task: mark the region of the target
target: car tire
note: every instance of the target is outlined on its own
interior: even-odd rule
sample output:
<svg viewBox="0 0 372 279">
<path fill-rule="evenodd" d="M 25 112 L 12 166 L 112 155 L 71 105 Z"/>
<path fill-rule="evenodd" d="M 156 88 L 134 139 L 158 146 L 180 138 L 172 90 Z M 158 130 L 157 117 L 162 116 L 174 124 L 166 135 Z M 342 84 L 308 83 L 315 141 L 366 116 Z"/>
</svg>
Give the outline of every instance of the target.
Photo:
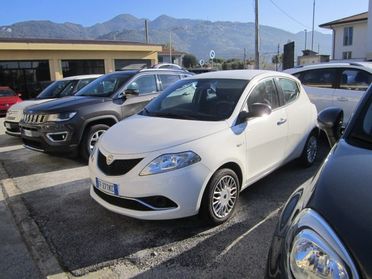
<svg viewBox="0 0 372 279">
<path fill-rule="evenodd" d="M 230 169 L 220 169 L 216 171 L 210 180 L 207 186 L 203 195 L 200 212 L 201 217 L 211 225 L 218 225 L 224 222 L 230 218 L 233 214 L 235 210 L 238 201 L 240 189 L 240 182 L 235 172 Z"/>
<path fill-rule="evenodd" d="M 306 141 L 305 145 L 300 158 L 299 157 L 300 164 L 304 166 L 305 167 L 310 167 L 315 161 L 317 157 L 318 151 L 318 136 L 316 132 L 312 132 L 308 137 Z"/>
<path fill-rule="evenodd" d="M 92 149 L 95 144 L 100 136 L 107 130 L 109 129 L 109 126 L 104 124 L 99 124 L 88 127 L 87 129 L 84 133 L 83 138 L 80 144 L 80 154 L 83 160 L 87 161 L 90 155 Z"/>
</svg>

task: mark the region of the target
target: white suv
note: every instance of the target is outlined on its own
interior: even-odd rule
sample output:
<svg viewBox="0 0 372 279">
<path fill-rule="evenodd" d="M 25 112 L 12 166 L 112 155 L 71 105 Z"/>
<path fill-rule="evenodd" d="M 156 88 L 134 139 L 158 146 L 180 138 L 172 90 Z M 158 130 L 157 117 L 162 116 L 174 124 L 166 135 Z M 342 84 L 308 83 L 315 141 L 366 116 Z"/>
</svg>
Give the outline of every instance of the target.
<svg viewBox="0 0 372 279">
<path fill-rule="evenodd" d="M 214 72 L 193 76 L 177 82 L 148 104 L 141 113 L 123 120 L 112 127 L 101 137 L 91 154 L 89 166 L 92 185 L 90 194 L 98 203 L 110 210 L 125 215 L 142 219 L 162 219 L 179 218 L 194 215 L 200 212 L 211 224 L 218 224 L 227 220 L 232 214 L 236 206 L 240 191 L 279 167 L 289 161 L 299 157 L 306 166 L 313 163 L 317 153 L 317 112 L 297 79 L 287 74 L 267 71 L 243 70 Z"/>
<path fill-rule="evenodd" d="M 6 134 L 14 136 L 21 136 L 19 124 L 22 118 L 24 109 L 32 105 L 40 104 L 54 99 L 59 98 L 70 96 L 75 94 L 82 88 L 100 76 L 100 74 L 92 74 L 90 75 L 83 75 L 67 77 L 60 80 L 55 81 L 42 91 L 35 99 L 31 100 L 27 100 L 16 104 L 9 108 L 5 118 L 4 125 L 6 129 Z"/>
<path fill-rule="evenodd" d="M 372 81 L 372 63 L 368 62 L 354 62 L 352 63 L 327 63 L 303 66 L 286 70 L 285 72 L 293 75 L 301 81 L 310 99 L 316 105 L 318 112 L 328 107 L 341 107 L 344 111 L 344 122 L 348 123 L 351 116 L 357 104 Z"/>
</svg>

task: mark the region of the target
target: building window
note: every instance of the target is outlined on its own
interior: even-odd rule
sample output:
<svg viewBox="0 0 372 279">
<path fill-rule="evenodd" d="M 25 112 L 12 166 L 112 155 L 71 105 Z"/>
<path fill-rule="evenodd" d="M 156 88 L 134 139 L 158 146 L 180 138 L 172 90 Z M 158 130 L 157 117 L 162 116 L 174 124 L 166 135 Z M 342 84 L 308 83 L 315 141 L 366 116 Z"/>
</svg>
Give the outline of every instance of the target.
<svg viewBox="0 0 372 279">
<path fill-rule="evenodd" d="M 351 59 L 352 57 L 352 52 L 350 51 L 346 51 L 348 52 L 343 52 L 343 59 Z"/>
<path fill-rule="evenodd" d="M 345 27 L 344 30 L 344 34 L 343 45 L 346 46 L 352 45 L 353 39 L 353 27 Z"/>
<path fill-rule="evenodd" d="M 104 64 L 104 60 L 62 60 L 62 67 L 63 77 L 67 77 L 72 76 L 90 74 L 104 74 L 105 72 Z"/>
<path fill-rule="evenodd" d="M 37 96 L 50 82 L 50 73 L 49 64 L 48 60 L 26 60 L 21 61 L 0 61 L 0 85 L 10 86 L 12 88 L 17 92 L 22 94 L 23 99 L 33 98 Z"/>
</svg>

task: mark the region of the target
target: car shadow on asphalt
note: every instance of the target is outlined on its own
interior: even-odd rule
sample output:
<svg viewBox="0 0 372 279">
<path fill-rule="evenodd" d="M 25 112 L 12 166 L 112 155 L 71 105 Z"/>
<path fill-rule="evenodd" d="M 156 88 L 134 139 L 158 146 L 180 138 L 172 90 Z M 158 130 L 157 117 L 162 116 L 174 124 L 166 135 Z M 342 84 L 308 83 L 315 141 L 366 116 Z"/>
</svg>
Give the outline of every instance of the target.
<svg viewBox="0 0 372 279">
<path fill-rule="evenodd" d="M 210 268 L 212 273 L 216 267 L 215 260 L 223 251 L 229 245 L 273 211 L 282 206 L 293 191 L 311 177 L 316 171 L 329 148 L 323 146 L 321 153 L 315 165 L 306 169 L 299 167 L 295 162 L 288 164 L 261 180 L 242 192 L 235 216 L 223 225 L 213 229 L 207 226 L 197 217 L 165 221 L 143 221 L 130 218 L 113 213 L 103 208 L 91 199 L 89 195 L 90 179 L 84 179 L 66 183 L 61 183 L 55 186 L 26 193 L 21 196 L 34 220 L 64 269 L 77 276 L 82 275 L 100 268 L 111 265 L 123 260 L 128 260 L 138 267 L 146 266 L 147 262 L 151 257 L 151 251 L 157 251 L 165 257 L 149 271 L 143 273 L 138 277 L 162 276 L 161 272 L 173 266 L 181 267 L 189 271 L 192 278 L 194 268 L 201 271 L 205 268 Z M 273 227 L 267 230 L 265 239 L 258 235 L 256 240 L 251 243 L 252 247 L 263 241 L 267 248 L 271 239 Z M 266 261 L 266 247 L 263 251 L 257 252 L 262 262 Z M 182 242 L 186 251 L 178 251 L 177 243 Z M 177 248 L 166 250 L 173 246 Z"/>
<path fill-rule="evenodd" d="M 18 145 L 22 145 L 23 143 L 21 138 L 20 137 L 16 137 L 5 134 L 0 134 L 0 148 L 5 147 L 9 147 Z"/>
</svg>

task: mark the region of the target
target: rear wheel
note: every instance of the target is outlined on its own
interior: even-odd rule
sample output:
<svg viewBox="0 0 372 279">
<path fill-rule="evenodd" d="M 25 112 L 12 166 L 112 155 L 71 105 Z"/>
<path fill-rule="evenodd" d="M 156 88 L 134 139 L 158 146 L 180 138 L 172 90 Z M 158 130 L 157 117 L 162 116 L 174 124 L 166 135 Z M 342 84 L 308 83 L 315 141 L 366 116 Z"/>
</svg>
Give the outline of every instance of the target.
<svg viewBox="0 0 372 279">
<path fill-rule="evenodd" d="M 103 133 L 110 128 L 108 126 L 104 124 L 98 124 L 90 127 L 85 131 L 82 141 L 80 144 L 80 153 L 83 159 L 84 160 L 88 160 L 89 156 L 98 140 Z"/>
<path fill-rule="evenodd" d="M 220 169 L 213 175 L 205 190 L 203 197 L 201 206 L 200 211 L 201 216 L 209 223 L 213 225 L 217 225 L 222 223 L 229 219 L 234 213 L 239 196 L 240 187 L 240 183 L 238 178 L 235 172 L 230 169 Z"/>
<path fill-rule="evenodd" d="M 308 167 L 312 165 L 315 161 L 318 153 L 318 137 L 316 133 L 312 132 L 309 136 L 305 144 L 301 157 L 299 158 L 300 162 L 303 166 Z"/>
</svg>

